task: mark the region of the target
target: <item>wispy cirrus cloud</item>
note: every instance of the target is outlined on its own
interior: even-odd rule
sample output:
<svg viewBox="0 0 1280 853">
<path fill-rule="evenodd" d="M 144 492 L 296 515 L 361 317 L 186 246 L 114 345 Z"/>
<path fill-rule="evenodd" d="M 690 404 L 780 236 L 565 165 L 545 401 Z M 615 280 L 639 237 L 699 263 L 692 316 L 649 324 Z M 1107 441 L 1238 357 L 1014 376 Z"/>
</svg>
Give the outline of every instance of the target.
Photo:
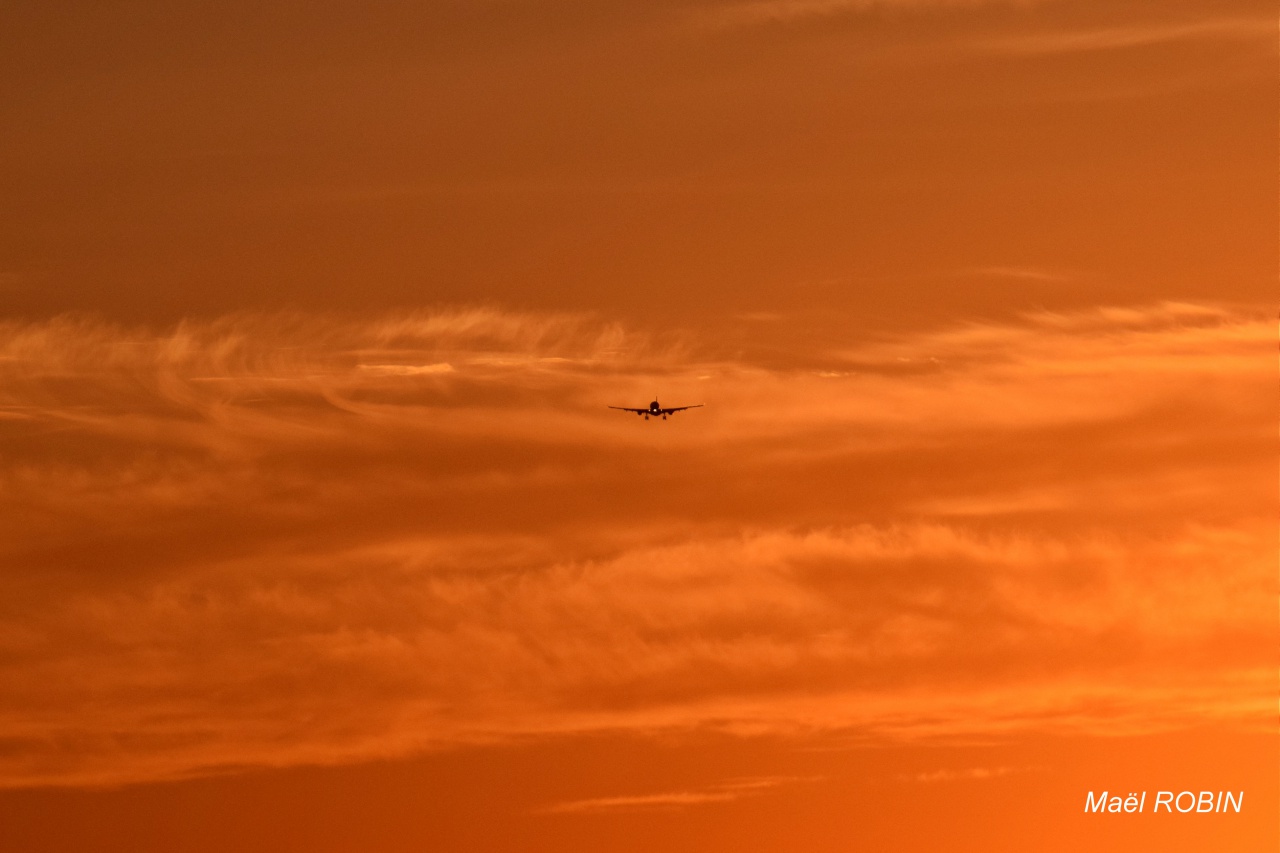
<svg viewBox="0 0 1280 853">
<path fill-rule="evenodd" d="M 726 29 L 829 18 L 854 14 L 882 12 L 888 10 L 916 10 L 970 8 L 988 6 L 1022 6 L 1037 5 L 1045 0 L 747 0 L 747 2 L 727 3 L 699 11 L 696 20 L 705 27 Z"/>
<path fill-rule="evenodd" d="M 1275 17 L 1218 17 L 1182 22 L 1157 22 L 1097 28 L 1023 34 L 978 42 L 981 48 L 995 52 L 1031 56 L 1119 50 L 1174 43 L 1198 41 L 1236 41 L 1273 42 L 1278 35 Z"/>
<path fill-rule="evenodd" d="M 1068 272 L 1062 271 L 1023 266 L 989 266 L 966 271 L 972 275 L 1002 279 L 1022 280 L 1034 282 L 1057 283 L 1065 283 L 1073 281 L 1077 276 Z"/>
<path fill-rule="evenodd" d="M 590 318 L 460 310 L 347 322 L 287 315 L 234 317 L 157 332 L 78 320 L 6 325 L 0 335 L 0 556 L 2 784 L 106 784 L 188 776 L 239 767 L 358 761 L 468 743 L 584 732 L 711 728 L 743 734 L 825 732 L 874 739 L 1040 730 L 1139 732 L 1202 723 L 1249 727 L 1269 717 L 1274 586 L 1269 477 L 1273 326 L 1262 313 L 1218 306 L 1161 304 L 971 324 L 866 341 L 812 343 L 780 317 L 769 333 L 794 336 L 786 363 L 708 336 L 653 334 Z M 656 388 L 665 402 L 707 402 L 706 408 L 654 424 L 604 408 L 647 401 Z M 747 788 L 695 789 L 677 799 L 598 803 L 580 809 L 687 805 L 746 795 Z"/>
<path fill-rule="evenodd" d="M 950 782 L 972 780 L 984 780 L 998 778 L 1017 773 L 1027 772 L 1030 768 L 1021 768 L 1005 766 L 975 767 L 960 769 L 941 769 L 900 776 L 901 780 L 923 783 Z"/>
<path fill-rule="evenodd" d="M 705 805 L 731 802 L 762 794 L 771 789 L 784 785 L 817 780 L 792 777 L 764 777 L 759 778 L 730 780 L 711 786 L 685 790 L 666 791 L 657 793 L 610 796 L 568 801 L 552 805 L 539 810 L 543 814 L 575 814 L 624 811 L 676 810 Z"/>
</svg>

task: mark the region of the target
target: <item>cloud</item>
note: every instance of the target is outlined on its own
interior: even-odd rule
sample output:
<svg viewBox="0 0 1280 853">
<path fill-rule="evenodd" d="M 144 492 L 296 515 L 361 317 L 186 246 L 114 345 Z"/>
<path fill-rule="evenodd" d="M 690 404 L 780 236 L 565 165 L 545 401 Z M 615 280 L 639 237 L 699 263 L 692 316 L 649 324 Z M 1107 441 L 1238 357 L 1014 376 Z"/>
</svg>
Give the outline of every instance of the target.
<svg viewBox="0 0 1280 853">
<path fill-rule="evenodd" d="M 915 10 L 937 8 L 968 8 L 988 6 L 1021 6 L 1036 5 L 1043 0 L 750 0 L 750 2 L 728 3 L 701 11 L 697 19 L 702 26 L 714 29 L 724 29 L 794 22 L 890 10 Z"/>
<path fill-rule="evenodd" d="M 539 810 L 540 814 L 575 814 L 607 812 L 684 809 L 693 806 L 730 802 L 763 794 L 769 789 L 798 782 L 816 780 L 791 777 L 768 777 L 726 781 L 717 785 L 690 790 L 671 791 L 649 794 L 602 797 L 562 802 Z"/>
<path fill-rule="evenodd" d="M 1228 17 L 1186 22 L 1146 24 L 1042 33 L 1027 33 L 1012 37 L 981 42 L 979 46 L 990 51 L 1027 56 L 1035 56 L 1118 50 L 1192 41 L 1275 41 L 1278 26 L 1274 17 Z"/>
<path fill-rule="evenodd" d="M 1016 773 L 1025 772 L 1030 768 L 1020 768 L 1004 766 L 995 767 L 979 767 L 960 769 L 943 769 L 902 776 L 902 780 L 924 783 L 946 782 L 966 780 L 983 780 L 997 778 Z"/>
<path fill-rule="evenodd" d="M 355 322 L 289 315 L 231 317 L 157 332 L 70 318 L 0 327 L 0 652 L 0 782 L 6 786 L 116 784 L 266 766 L 392 758 L 454 745 L 585 732 L 712 728 L 744 735 L 824 733 L 875 740 L 1036 731 L 1143 732 L 1201 724 L 1254 727 L 1273 710 L 1274 525 L 1270 476 L 1274 329 L 1263 311 L 1164 302 L 951 327 L 871 340 L 817 343 L 787 317 L 773 323 L 791 362 L 753 357 L 730 338 L 645 332 L 587 317 L 479 310 L 413 314 Z M 605 409 L 647 400 L 656 388 L 665 402 L 708 404 L 669 422 L 644 422 Z M 678 792 L 686 806 L 742 794 L 717 787 Z"/>
<path fill-rule="evenodd" d="M 969 272 L 978 276 L 1050 283 L 1066 283 L 1074 280 L 1075 276 L 1062 272 L 1029 267 L 994 266 L 975 269 Z"/>
<path fill-rule="evenodd" d="M 406 376 L 448 373 L 454 372 L 455 368 L 446 362 L 432 364 L 420 365 L 392 364 L 358 364 L 359 369 L 377 373 Z"/>
<path fill-rule="evenodd" d="M 1012 35 L 972 40 L 972 47 L 994 52 L 1030 56 L 1118 50 L 1193 41 L 1274 41 L 1278 29 L 1273 17 L 1223 15 L 1195 20 L 1118 22 L 1113 25 L 1071 29 L 1060 27 L 1046 31 L 1029 30 Z M 750 0 L 703 7 L 694 14 L 701 26 L 713 29 L 726 29 L 794 23 L 857 15 L 882 14 L 887 11 L 974 10 L 992 7 L 1013 9 L 1056 5 L 1045 0 Z"/>
</svg>

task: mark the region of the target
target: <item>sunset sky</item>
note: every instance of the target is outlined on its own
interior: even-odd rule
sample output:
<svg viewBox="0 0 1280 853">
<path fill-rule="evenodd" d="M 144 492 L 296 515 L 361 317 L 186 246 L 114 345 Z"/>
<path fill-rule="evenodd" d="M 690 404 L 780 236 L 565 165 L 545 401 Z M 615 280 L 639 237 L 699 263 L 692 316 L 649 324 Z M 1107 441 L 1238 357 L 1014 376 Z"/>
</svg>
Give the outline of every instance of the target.
<svg viewBox="0 0 1280 853">
<path fill-rule="evenodd" d="M 630 0 L 17 2 L 0 6 L 0 849 L 31 851 L 744 851 L 1271 851 L 1280 838 L 1277 510 L 1278 33 L 1275 4 L 1240 0 Z M 1242 814 L 1083 815 L 1086 793 L 1244 790 Z M 607 409 L 704 403 L 663 423 Z"/>
</svg>

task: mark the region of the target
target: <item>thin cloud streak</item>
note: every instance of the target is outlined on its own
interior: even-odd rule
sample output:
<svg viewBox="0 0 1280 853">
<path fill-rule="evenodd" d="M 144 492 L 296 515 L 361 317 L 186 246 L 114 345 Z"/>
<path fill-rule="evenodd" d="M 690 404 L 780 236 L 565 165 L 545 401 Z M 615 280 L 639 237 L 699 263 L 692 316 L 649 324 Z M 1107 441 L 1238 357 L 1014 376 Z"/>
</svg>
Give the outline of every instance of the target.
<svg viewBox="0 0 1280 853">
<path fill-rule="evenodd" d="M 969 272 L 981 276 L 1039 282 L 1066 283 L 1075 280 L 1077 276 L 1063 272 L 1029 267 L 996 266 L 974 269 Z"/>
<path fill-rule="evenodd" d="M 787 23 L 890 10 L 916 10 L 970 8 L 993 6 L 1022 7 L 1041 4 L 1045 0 L 755 0 L 751 2 L 726 4 L 717 8 L 699 11 L 695 19 L 700 26 L 710 29 L 726 29 Z"/>
<path fill-rule="evenodd" d="M 592 798 L 563 802 L 538 810 L 538 814 L 578 814 L 608 812 L 685 809 L 689 807 L 730 802 L 763 794 L 768 790 L 779 786 L 817 780 L 813 778 L 779 777 L 741 780 L 732 780 L 713 786 L 691 790 L 670 791 L 652 794 L 630 795 Z"/>
<path fill-rule="evenodd" d="M 1275 41 L 1278 33 L 1276 18 L 1234 17 L 1210 19 L 1185 23 L 1136 25 L 1042 34 L 1023 34 L 1015 37 L 978 42 L 975 46 L 989 51 L 1026 56 L 1034 56 L 1118 50 L 1191 41 Z"/>
<path fill-rule="evenodd" d="M 984 780 L 998 778 L 1017 773 L 1027 772 L 1032 768 L 1023 768 L 1003 766 L 995 767 L 979 767 L 960 769 L 943 769 L 902 776 L 901 780 L 922 783 L 930 783 L 975 780 Z"/>
</svg>

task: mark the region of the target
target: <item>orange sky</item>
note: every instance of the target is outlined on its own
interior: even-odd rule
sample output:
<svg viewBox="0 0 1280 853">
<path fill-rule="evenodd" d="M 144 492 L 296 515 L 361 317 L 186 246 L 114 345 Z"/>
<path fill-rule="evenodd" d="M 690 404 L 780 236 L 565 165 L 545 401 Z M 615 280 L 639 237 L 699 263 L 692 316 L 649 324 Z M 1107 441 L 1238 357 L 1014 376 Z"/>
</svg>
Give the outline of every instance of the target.
<svg viewBox="0 0 1280 853">
<path fill-rule="evenodd" d="M 12 3 L 0 11 L 0 192 L 0 614 L 0 826 L 26 850 L 1199 850 L 1272 849 L 1279 825 L 1275 434 L 1277 217 L 1276 11 L 1259 3 L 935 0 L 586 3 L 571 1 L 224 3 Z M 1082 816 L 1087 791 L 1245 790 L 1242 815 Z M 607 410 L 662 401 L 707 404 L 663 424 Z"/>
</svg>

